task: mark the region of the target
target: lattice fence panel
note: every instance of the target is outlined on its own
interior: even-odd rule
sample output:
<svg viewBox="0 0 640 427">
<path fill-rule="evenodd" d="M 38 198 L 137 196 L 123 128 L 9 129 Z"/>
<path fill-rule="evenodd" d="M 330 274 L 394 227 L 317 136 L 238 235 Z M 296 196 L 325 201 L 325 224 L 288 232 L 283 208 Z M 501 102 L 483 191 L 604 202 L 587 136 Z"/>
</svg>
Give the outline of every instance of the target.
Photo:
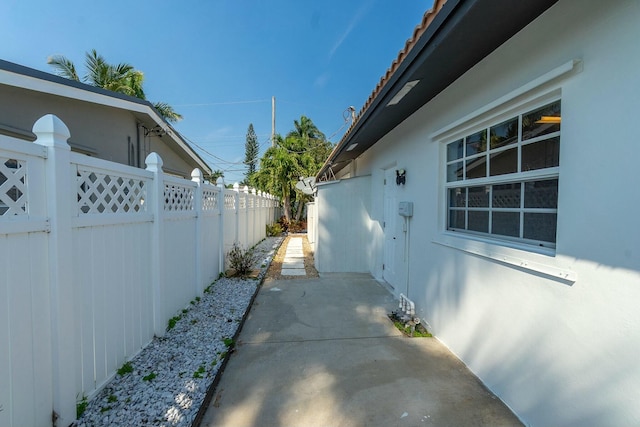
<svg viewBox="0 0 640 427">
<path fill-rule="evenodd" d="M 254 204 L 255 202 L 254 197 L 249 196 L 248 199 L 249 204 L 249 208 L 252 209 L 255 207 Z"/>
<path fill-rule="evenodd" d="M 192 211 L 195 209 L 194 202 L 194 188 L 182 186 L 174 184 L 166 184 L 164 192 L 165 202 L 165 211 L 172 211 L 176 212 L 183 211 Z"/>
<path fill-rule="evenodd" d="M 227 209 L 234 209 L 235 207 L 235 197 L 233 194 L 229 194 L 225 193 L 224 196 L 224 208 Z"/>
<path fill-rule="evenodd" d="M 26 162 L 14 159 L 0 157 L 0 216 L 5 216 L 28 215 L 28 195 L 26 179 L 27 174 Z"/>
<path fill-rule="evenodd" d="M 115 174 L 101 173 L 86 169 L 78 168 L 77 175 L 77 189 L 78 209 L 80 214 L 127 213 L 136 213 L 147 212 L 144 203 L 147 191 L 147 182 L 141 179 L 119 176 Z"/>
<path fill-rule="evenodd" d="M 202 195 L 203 199 L 202 203 L 202 207 L 204 211 L 212 211 L 218 209 L 218 192 L 213 190 L 204 190 Z"/>
<path fill-rule="evenodd" d="M 247 196 L 245 195 L 240 195 L 239 198 L 239 209 L 246 209 L 247 203 Z"/>
</svg>

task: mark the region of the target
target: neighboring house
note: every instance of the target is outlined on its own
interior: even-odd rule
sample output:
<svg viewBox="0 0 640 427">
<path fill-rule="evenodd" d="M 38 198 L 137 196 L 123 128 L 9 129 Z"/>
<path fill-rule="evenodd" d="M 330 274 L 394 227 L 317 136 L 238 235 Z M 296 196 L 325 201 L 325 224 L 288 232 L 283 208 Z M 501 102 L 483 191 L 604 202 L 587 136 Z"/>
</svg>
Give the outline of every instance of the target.
<svg viewBox="0 0 640 427">
<path fill-rule="evenodd" d="M 439 0 L 426 15 L 318 175 L 316 265 L 320 272 L 367 272 L 387 285 L 394 295 L 405 294 L 416 304 L 417 313 L 441 340 L 529 426 L 621 426 L 640 425 L 640 185 L 637 174 L 638 120 L 640 106 L 640 3 L 636 0 L 502 0 Z"/>
<path fill-rule="evenodd" d="M 106 90 L 5 61 L 0 60 L 0 133 L 30 141 L 36 140 L 31 130 L 33 125 L 43 115 L 51 113 L 59 117 L 71 130 L 71 136 L 68 142 L 72 150 L 95 157 L 145 169 L 144 160 L 149 153 L 156 152 L 164 159 L 164 172 L 190 179 L 192 170 L 199 167 L 205 175 L 211 174 L 211 169 L 170 125 L 162 118 L 148 101 Z"/>
</svg>

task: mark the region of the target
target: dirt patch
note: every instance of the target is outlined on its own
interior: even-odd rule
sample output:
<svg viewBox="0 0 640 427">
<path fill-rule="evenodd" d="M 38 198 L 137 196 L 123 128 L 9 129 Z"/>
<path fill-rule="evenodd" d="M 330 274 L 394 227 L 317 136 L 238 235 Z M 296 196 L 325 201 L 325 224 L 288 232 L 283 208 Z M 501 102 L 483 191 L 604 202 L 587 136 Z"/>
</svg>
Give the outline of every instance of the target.
<svg viewBox="0 0 640 427">
<path fill-rule="evenodd" d="M 308 241 L 306 234 L 289 234 L 282 243 L 276 255 L 275 255 L 267 272 L 265 278 L 276 280 L 281 280 L 302 279 L 302 276 L 282 276 L 281 273 L 282 266 L 285 256 L 286 250 L 289 240 L 293 237 L 301 237 L 303 242 L 304 263 L 306 275 L 306 278 L 316 278 L 320 276 L 314 266 L 314 255 L 311 246 Z"/>
</svg>

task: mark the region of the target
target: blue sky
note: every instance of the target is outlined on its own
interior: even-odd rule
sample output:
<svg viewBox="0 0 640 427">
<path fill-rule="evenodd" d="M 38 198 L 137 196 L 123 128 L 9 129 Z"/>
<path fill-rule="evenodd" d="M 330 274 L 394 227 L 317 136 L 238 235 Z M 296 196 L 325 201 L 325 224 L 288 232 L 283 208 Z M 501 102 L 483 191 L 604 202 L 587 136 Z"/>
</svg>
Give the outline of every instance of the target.
<svg viewBox="0 0 640 427">
<path fill-rule="evenodd" d="M 336 144 L 345 131 L 343 114 L 350 105 L 360 109 L 427 9 L 431 8 L 433 0 L 365 0 L 309 2 L 305 1 L 187 0 L 182 2 L 113 0 L 109 2 L 95 2 L 83 0 L 3 0 L 0 5 L 0 58 L 44 71 L 53 72 L 46 62 L 49 55 L 62 54 L 81 66 L 86 51 L 95 49 L 111 63 L 127 62 L 145 73 L 145 91 L 149 100 L 167 102 L 185 117 L 175 125 L 213 169 L 224 169 L 226 182 L 241 180 L 244 175 L 244 147 L 248 123 L 253 123 L 261 145 L 261 154 L 268 147 L 271 128 L 271 97 L 276 96 L 276 131 L 285 135 L 293 126 L 293 120 L 305 114 Z"/>
</svg>

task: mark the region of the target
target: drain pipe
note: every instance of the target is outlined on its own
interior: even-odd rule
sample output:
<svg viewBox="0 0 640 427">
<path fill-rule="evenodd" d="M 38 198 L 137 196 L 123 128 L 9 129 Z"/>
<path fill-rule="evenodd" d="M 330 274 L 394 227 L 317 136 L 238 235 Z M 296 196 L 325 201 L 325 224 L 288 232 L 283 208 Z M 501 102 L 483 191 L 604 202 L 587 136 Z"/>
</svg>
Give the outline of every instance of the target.
<svg viewBox="0 0 640 427">
<path fill-rule="evenodd" d="M 405 243 L 405 284 L 407 298 L 409 295 L 410 288 L 409 285 L 410 261 L 410 221 L 411 217 L 403 217 L 405 221 L 404 223 Z"/>
</svg>

